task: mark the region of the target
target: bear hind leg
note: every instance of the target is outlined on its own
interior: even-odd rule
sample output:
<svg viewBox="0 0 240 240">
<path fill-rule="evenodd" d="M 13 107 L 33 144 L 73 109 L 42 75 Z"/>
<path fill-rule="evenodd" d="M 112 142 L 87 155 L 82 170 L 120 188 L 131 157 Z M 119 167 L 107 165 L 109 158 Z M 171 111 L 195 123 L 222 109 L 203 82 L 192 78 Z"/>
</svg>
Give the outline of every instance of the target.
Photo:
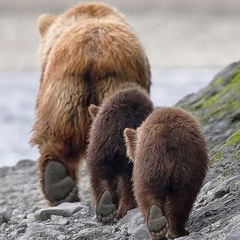
<svg viewBox="0 0 240 240">
<path fill-rule="evenodd" d="M 105 223 L 109 223 L 109 222 L 113 221 L 116 215 L 116 206 L 113 202 L 113 198 L 111 194 L 108 190 L 105 190 L 102 195 L 100 199 L 96 208 L 96 212 L 97 218 L 98 220 L 105 224 Z"/>
<path fill-rule="evenodd" d="M 166 210 L 166 214 L 169 220 L 170 228 L 168 232 L 168 235 L 174 238 L 184 236 L 189 234 L 189 232 L 185 229 L 185 225 L 187 221 L 194 202 L 196 197 L 196 195 L 191 192 L 187 193 L 184 193 L 183 191 L 177 195 L 172 196 L 167 199 Z"/>
<path fill-rule="evenodd" d="M 124 217 L 127 213 L 127 211 L 136 207 L 136 204 L 134 196 L 132 187 L 131 176 L 125 175 L 123 175 L 119 177 L 119 191 L 120 189 L 119 198 L 119 203 L 116 218 L 118 219 Z"/>
<path fill-rule="evenodd" d="M 41 188 L 44 195 L 50 206 L 55 206 L 61 203 L 66 202 L 76 202 L 80 200 L 78 196 L 78 189 L 77 185 L 78 179 L 78 173 L 79 159 L 76 155 L 74 159 L 70 159 L 61 157 L 61 150 L 57 146 L 51 145 L 51 147 L 45 147 L 45 150 L 42 149 L 38 167 L 39 168 L 40 182 Z"/>
<path fill-rule="evenodd" d="M 163 240 L 167 239 L 166 236 L 169 226 L 168 220 L 165 215 L 165 208 L 164 210 L 165 202 L 165 197 L 164 195 L 160 195 L 156 196 L 156 193 L 151 191 L 147 191 L 139 192 L 137 191 L 137 187 L 135 186 L 136 199 L 144 215 L 144 218 L 152 240 Z"/>
<path fill-rule="evenodd" d="M 72 178 L 68 175 L 67 170 L 63 164 L 59 162 L 55 161 L 50 161 L 47 165 L 45 171 L 44 184 L 45 188 L 45 192 L 47 197 L 51 203 L 51 204 L 55 206 L 61 204 L 59 203 L 68 202 L 74 202 L 79 201 L 78 194 L 78 188 Z"/>
<path fill-rule="evenodd" d="M 117 193 L 116 181 L 113 180 L 115 176 L 111 175 L 111 171 L 109 171 L 109 176 L 107 176 L 100 171 L 102 170 L 98 168 L 96 172 L 91 164 L 89 165 L 90 181 L 92 192 L 93 202 L 95 202 L 96 206 L 96 216 L 99 221 L 105 224 L 113 221 L 116 215 L 118 200 L 116 191 Z"/>
<path fill-rule="evenodd" d="M 162 211 L 159 207 L 154 204 L 150 207 L 149 214 L 147 222 L 147 226 L 152 237 L 152 239 L 161 240 L 167 239 L 166 236 L 169 226 L 167 218 L 163 215 Z"/>
</svg>

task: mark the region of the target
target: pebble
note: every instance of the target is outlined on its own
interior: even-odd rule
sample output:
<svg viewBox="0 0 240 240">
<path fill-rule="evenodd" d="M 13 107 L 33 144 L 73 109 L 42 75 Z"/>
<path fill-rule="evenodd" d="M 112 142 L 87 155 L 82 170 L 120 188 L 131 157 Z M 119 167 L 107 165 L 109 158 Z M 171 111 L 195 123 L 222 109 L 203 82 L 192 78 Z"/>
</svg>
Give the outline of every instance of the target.
<svg viewBox="0 0 240 240">
<path fill-rule="evenodd" d="M 134 231 L 133 232 L 130 237 L 129 240 L 141 240 L 150 239 L 150 235 L 148 230 L 145 224 L 143 224 L 140 226 Z"/>
<path fill-rule="evenodd" d="M 65 209 L 56 207 L 52 207 L 52 208 L 41 209 L 37 210 L 34 214 L 34 218 L 39 221 L 44 221 L 50 219 L 52 215 L 58 215 L 62 216 L 67 217 L 71 215 L 69 211 L 67 210 L 69 209 Z"/>
<path fill-rule="evenodd" d="M 0 209 L 0 225 L 5 222 L 7 222 L 11 219 L 10 218 L 6 213 L 5 211 L 1 211 Z"/>
</svg>

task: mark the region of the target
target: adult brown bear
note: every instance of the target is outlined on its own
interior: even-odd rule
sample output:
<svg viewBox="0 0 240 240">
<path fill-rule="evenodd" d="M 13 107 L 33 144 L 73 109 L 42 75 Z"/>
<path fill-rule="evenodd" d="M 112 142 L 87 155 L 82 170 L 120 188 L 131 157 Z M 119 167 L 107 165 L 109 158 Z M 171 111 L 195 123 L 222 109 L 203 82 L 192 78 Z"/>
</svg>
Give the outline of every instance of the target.
<svg viewBox="0 0 240 240">
<path fill-rule="evenodd" d="M 78 201 L 79 164 L 85 153 L 87 135 L 91 122 L 88 111 L 90 104 L 99 105 L 103 99 L 115 91 L 122 82 L 133 82 L 137 83 L 149 92 L 151 75 L 148 59 L 141 45 L 132 29 L 127 23 L 123 15 L 113 8 L 103 3 L 82 3 L 58 16 L 54 16 L 46 14 L 41 16 L 38 21 L 38 26 L 41 37 L 39 52 L 41 64 L 41 80 L 36 105 L 36 118 L 33 128 L 32 144 L 38 146 L 40 151 L 39 166 L 40 180 L 42 191 L 51 206 L 66 201 Z"/>
<path fill-rule="evenodd" d="M 93 120 L 89 134 L 89 143 L 86 158 L 87 167 L 89 171 L 93 200 L 96 205 L 96 214 L 98 219 L 104 223 L 112 221 L 116 215 L 117 220 L 126 215 L 128 210 L 136 207 L 136 202 L 133 195 L 132 176 L 132 163 L 127 156 L 123 133 L 125 128 L 131 128 L 136 129 L 147 117 L 153 110 L 153 104 L 146 91 L 135 83 L 126 83 L 121 85 L 117 91 L 109 97 L 103 100 L 100 108 L 92 104 L 89 109 L 91 115 L 96 115 Z"/>
<path fill-rule="evenodd" d="M 153 239 L 166 239 L 166 234 L 174 238 L 189 234 L 185 229 L 185 224 L 188 218 L 194 202 L 201 187 L 206 174 L 208 161 L 207 148 L 207 144 L 203 135 L 195 118 L 185 111 L 179 108 L 171 107 L 164 107 L 152 112 L 137 130 L 129 129 L 125 129 L 124 133 L 125 135 L 128 155 L 134 162 L 133 173 L 134 193 L 138 204 L 143 213 L 148 228 Z"/>
</svg>

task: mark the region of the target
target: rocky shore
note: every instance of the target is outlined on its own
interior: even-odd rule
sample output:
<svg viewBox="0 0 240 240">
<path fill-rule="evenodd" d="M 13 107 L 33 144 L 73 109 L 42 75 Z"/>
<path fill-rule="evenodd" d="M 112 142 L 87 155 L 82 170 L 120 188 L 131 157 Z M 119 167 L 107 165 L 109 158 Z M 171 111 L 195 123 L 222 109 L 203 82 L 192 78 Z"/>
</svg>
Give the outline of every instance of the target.
<svg viewBox="0 0 240 240">
<path fill-rule="evenodd" d="M 187 237 L 178 238 L 182 240 L 199 239 L 213 239 L 236 240 L 240 238 L 240 131 L 240 61 L 228 66 L 215 76 L 209 85 L 202 89 L 198 93 L 189 95 L 180 101 L 177 105 L 190 111 L 199 119 L 203 131 L 209 142 L 209 153 L 210 159 L 209 170 L 205 182 L 192 211 L 187 227 L 191 234 Z M 88 176 L 84 164 L 80 171 L 81 177 L 80 194 L 82 199 L 81 203 L 65 203 L 55 207 L 48 207 L 43 199 L 37 180 L 37 166 L 35 161 L 29 160 L 22 160 L 16 166 L 0 168 L 0 240 L 31 240 L 35 239 L 80 240 L 128 240 L 149 239 L 149 235 L 141 214 L 137 208 L 128 212 L 127 216 L 112 224 L 104 225 L 98 222 L 95 217 L 95 210 L 91 202 Z"/>
</svg>

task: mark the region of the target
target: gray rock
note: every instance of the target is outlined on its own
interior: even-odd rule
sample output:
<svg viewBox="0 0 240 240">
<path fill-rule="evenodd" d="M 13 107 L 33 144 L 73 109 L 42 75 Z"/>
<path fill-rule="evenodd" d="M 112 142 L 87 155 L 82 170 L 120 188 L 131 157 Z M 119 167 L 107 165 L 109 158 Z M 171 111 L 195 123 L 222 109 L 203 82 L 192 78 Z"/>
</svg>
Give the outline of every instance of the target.
<svg viewBox="0 0 240 240">
<path fill-rule="evenodd" d="M 66 209 L 61 208 L 57 207 L 53 207 L 51 208 L 41 209 L 37 210 L 34 214 L 35 219 L 38 221 L 44 221 L 50 219 L 52 215 L 56 215 L 65 217 L 69 217 L 71 215 L 69 211 Z"/>
<path fill-rule="evenodd" d="M 150 235 L 147 228 L 146 224 L 144 224 L 140 225 L 135 231 L 134 230 L 130 237 L 129 240 L 143 240 L 150 239 Z"/>
<path fill-rule="evenodd" d="M 29 226 L 31 227 L 28 228 L 26 233 L 19 238 L 19 240 L 25 240 L 29 239 L 33 236 L 39 233 L 44 232 L 44 229 L 46 229 L 46 226 L 44 224 L 40 224 L 36 223 Z"/>
<path fill-rule="evenodd" d="M 6 213 L 5 211 L 1 211 L 0 209 L 0 225 L 5 222 L 7 222 L 11 219 L 10 218 Z"/>
</svg>

